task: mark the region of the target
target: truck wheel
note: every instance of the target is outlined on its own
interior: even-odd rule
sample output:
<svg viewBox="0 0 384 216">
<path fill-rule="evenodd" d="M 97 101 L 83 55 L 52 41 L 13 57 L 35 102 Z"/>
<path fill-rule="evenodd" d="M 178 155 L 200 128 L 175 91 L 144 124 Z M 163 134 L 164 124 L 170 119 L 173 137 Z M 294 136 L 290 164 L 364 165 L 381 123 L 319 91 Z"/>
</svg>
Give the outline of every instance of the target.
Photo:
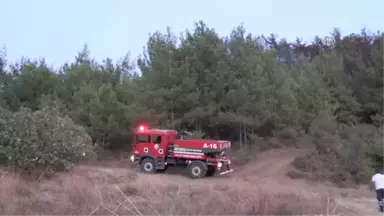
<svg viewBox="0 0 384 216">
<path fill-rule="evenodd" d="M 216 171 L 215 167 L 211 166 L 208 166 L 208 169 L 206 175 L 208 177 L 214 176 L 214 175 Z"/>
<path fill-rule="evenodd" d="M 201 178 L 205 177 L 207 171 L 203 164 L 202 163 L 194 162 L 193 162 L 189 165 L 188 170 L 188 174 L 190 178 L 194 179 Z"/>
<path fill-rule="evenodd" d="M 145 173 L 154 173 L 156 171 L 155 166 L 154 160 L 151 158 L 145 158 L 140 164 L 141 171 Z"/>
</svg>

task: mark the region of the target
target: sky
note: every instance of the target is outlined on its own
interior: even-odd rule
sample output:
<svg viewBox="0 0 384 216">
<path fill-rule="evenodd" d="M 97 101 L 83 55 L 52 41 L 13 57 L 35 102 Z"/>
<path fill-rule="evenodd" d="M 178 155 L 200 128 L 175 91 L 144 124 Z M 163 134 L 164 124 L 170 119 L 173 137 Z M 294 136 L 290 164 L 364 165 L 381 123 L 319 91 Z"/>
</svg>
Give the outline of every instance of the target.
<svg viewBox="0 0 384 216">
<path fill-rule="evenodd" d="M 311 0 L 204 0 L 185 1 L 179 0 L 135 0 L 0 0 L 0 19 L 1 23 L 0 38 L 0 47 L 5 45 L 7 52 L 7 58 L 9 63 L 17 62 L 22 56 L 33 58 L 43 57 L 49 65 L 56 67 L 73 60 L 84 44 L 88 44 L 92 58 L 99 60 L 108 57 L 117 60 L 124 57 L 129 51 L 133 60 L 142 53 L 150 34 L 158 31 L 165 32 L 168 25 L 177 36 L 187 29 L 193 29 L 195 21 L 203 20 L 210 28 L 214 28 L 222 36 L 228 35 L 234 27 L 243 24 L 247 31 L 255 35 L 275 33 L 280 37 L 284 37 L 292 41 L 298 36 L 306 41 L 310 41 L 317 35 L 323 37 L 330 34 L 334 28 L 340 28 L 342 35 L 358 32 L 365 27 L 373 31 L 384 30 L 384 0 L 325 0 L 317 1 Z"/>
</svg>

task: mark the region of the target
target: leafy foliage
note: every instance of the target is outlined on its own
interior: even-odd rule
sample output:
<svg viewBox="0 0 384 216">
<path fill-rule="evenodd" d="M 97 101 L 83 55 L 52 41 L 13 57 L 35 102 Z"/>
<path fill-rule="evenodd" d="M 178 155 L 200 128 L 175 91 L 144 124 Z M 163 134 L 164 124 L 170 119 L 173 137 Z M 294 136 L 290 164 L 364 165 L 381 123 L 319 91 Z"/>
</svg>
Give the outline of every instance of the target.
<svg viewBox="0 0 384 216">
<path fill-rule="evenodd" d="M 28 113 L 22 107 L 30 108 L 35 114 L 44 107 L 52 107 L 67 115 L 76 123 L 84 127 L 92 139 L 92 143 L 108 148 L 112 148 L 127 144 L 130 139 L 132 128 L 144 121 L 153 126 L 191 131 L 199 131 L 207 137 L 225 139 L 238 142 L 240 146 L 258 145 L 256 138 L 270 136 L 287 128 L 294 131 L 324 136 L 329 132 L 321 134 L 323 130 L 334 131 L 341 127 L 349 127 L 361 124 L 381 126 L 383 113 L 383 33 L 370 33 L 364 29 L 358 34 L 352 34 L 342 37 L 340 31 L 336 29 L 331 35 L 323 38 L 317 37 L 310 43 L 305 43 L 299 39 L 293 42 L 278 38 L 274 35 L 266 36 L 255 36 L 248 32 L 241 26 L 236 27 L 227 37 L 222 38 L 211 28 L 200 20 L 192 31 L 187 30 L 178 39 L 169 29 L 164 33 L 157 32 L 151 35 L 142 55 L 138 57 L 137 64 L 140 73 L 135 71 L 135 65 L 127 55 L 116 63 L 107 58 L 100 63 L 90 58 L 90 53 L 86 45 L 73 62 L 64 64 L 58 72 L 48 67 L 43 60 L 39 61 L 22 60 L 17 64 L 6 66 L 6 51 L 0 57 L 0 105 L 5 108 L 20 115 Z M 364 148 L 361 158 L 367 160 Z M 382 155 L 371 156 L 367 158 L 382 158 Z M 349 171 L 354 175 L 359 175 L 354 171 Z M 344 148 L 349 149 L 347 143 Z"/>
<path fill-rule="evenodd" d="M 94 157 L 90 137 L 82 127 L 74 124 L 70 118 L 66 117 L 61 117 L 58 113 L 53 110 L 44 109 L 33 112 L 27 108 L 23 108 L 18 111 L 12 113 L 2 109 L 0 119 L 0 157 L 3 163 L 7 163 L 14 166 L 30 171 L 36 168 L 46 167 L 53 170 L 63 170 L 67 169 L 74 163 L 79 161 L 83 158 Z"/>
</svg>

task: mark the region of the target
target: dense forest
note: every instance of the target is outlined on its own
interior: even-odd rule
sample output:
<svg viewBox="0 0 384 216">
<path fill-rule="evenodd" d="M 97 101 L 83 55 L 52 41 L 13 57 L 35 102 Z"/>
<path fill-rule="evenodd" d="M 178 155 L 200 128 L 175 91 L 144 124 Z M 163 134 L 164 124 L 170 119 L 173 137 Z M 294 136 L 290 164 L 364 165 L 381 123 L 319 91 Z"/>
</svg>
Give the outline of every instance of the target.
<svg viewBox="0 0 384 216">
<path fill-rule="evenodd" d="M 225 37 L 219 37 L 217 32 L 200 20 L 193 30 L 186 30 L 179 38 L 168 28 L 165 33 L 156 32 L 150 36 L 143 52 L 136 62 L 132 62 L 129 55 L 116 62 L 108 58 L 99 63 L 91 58 L 89 49 L 86 45 L 71 63 L 66 63 L 58 70 L 49 67 L 44 59 L 35 60 L 23 58 L 16 64 L 7 64 L 6 48 L 0 53 L 0 158 L 2 163 L 24 168 L 32 168 L 38 166 L 60 166 L 72 164 L 87 156 L 94 157 L 97 148 L 112 149 L 129 145 L 133 129 L 138 123 L 146 122 L 154 127 L 193 131 L 206 137 L 232 140 L 238 147 L 257 146 L 260 138 L 280 136 L 314 136 L 318 155 L 321 150 L 318 143 L 333 143 L 326 146 L 325 161 L 337 160 L 342 169 L 358 181 L 367 176 L 368 168 L 382 163 L 383 85 L 383 33 L 375 33 L 364 29 L 358 33 L 342 36 L 340 30 L 335 29 L 330 35 L 323 38 L 316 36 L 312 42 L 303 42 L 299 37 L 293 42 L 273 35 L 256 35 L 247 32 L 243 26 L 238 26 Z M 302 170 L 309 169 L 307 165 L 302 165 Z M 320 164 L 318 169 L 326 167 Z"/>
</svg>

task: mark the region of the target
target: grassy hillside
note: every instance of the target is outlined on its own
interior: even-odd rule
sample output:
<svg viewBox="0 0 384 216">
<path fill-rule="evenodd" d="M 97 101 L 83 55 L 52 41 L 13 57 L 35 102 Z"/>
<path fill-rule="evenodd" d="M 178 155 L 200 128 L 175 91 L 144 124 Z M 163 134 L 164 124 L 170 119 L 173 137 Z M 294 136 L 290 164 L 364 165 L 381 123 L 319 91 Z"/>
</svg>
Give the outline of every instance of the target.
<svg viewBox="0 0 384 216">
<path fill-rule="evenodd" d="M 0 214 L 7 215 L 42 215 L 61 215 L 65 214 L 76 215 L 239 215 L 299 215 L 310 214 L 333 215 L 366 215 L 375 214 L 375 202 L 367 202 L 367 190 L 342 190 L 335 188 L 331 185 L 309 184 L 304 181 L 289 179 L 282 170 L 288 170 L 290 162 L 301 152 L 294 149 L 282 149 L 264 152 L 256 159 L 252 159 L 244 166 L 236 166 L 236 171 L 227 176 L 202 179 L 193 181 L 182 175 L 182 170 L 170 169 L 168 173 L 151 175 L 145 175 L 127 166 L 130 160 L 113 158 L 109 160 L 104 159 L 102 163 L 98 164 L 76 166 L 67 173 L 58 173 L 48 178 L 42 178 L 38 181 L 25 180 L 11 172 L 7 173 L 3 172 L 0 178 L 3 187 L 0 191 Z"/>
</svg>

